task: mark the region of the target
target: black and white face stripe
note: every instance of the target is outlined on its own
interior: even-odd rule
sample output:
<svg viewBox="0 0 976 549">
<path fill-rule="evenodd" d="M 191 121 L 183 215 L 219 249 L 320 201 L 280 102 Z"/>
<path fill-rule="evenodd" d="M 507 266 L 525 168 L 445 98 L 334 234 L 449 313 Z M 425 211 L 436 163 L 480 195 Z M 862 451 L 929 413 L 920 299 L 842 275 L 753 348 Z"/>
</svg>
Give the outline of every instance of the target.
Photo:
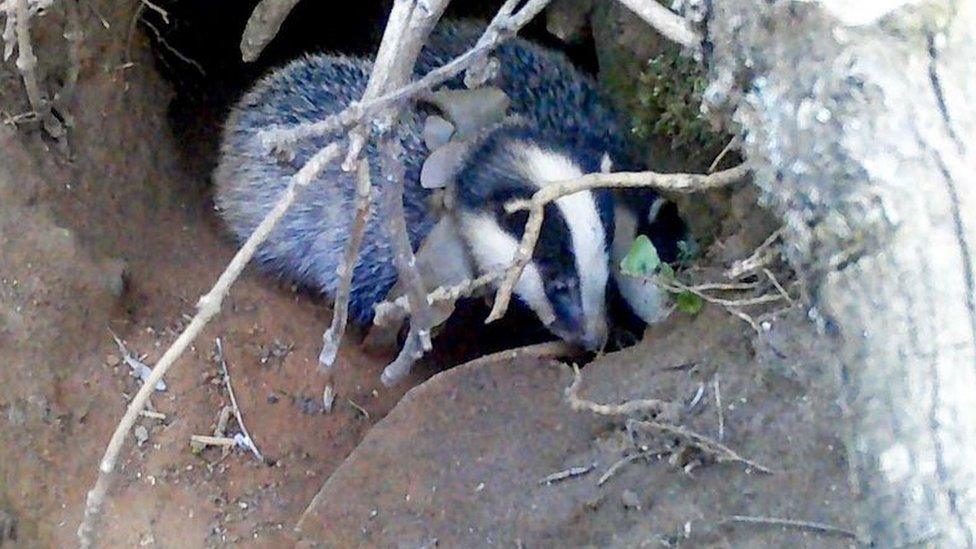
<svg viewBox="0 0 976 549">
<path fill-rule="evenodd" d="M 609 273 L 608 227 L 593 193 L 583 192 L 561 198 L 547 206 L 542 228 L 532 259 L 515 287 L 515 295 L 531 309 L 551 331 L 563 338 L 593 348 L 601 347 L 607 335 L 606 289 Z M 586 171 L 565 152 L 543 148 L 531 139 L 510 138 L 489 145 L 488 151 L 476 156 L 459 178 L 458 185 L 460 228 L 480 272 L 504 269 L 516 253 L 528 212 L 506 213 L 504 205 L 517 198 L 530 198 L 535 191 L 548 184 L 580 177 Z"/>
</svg>

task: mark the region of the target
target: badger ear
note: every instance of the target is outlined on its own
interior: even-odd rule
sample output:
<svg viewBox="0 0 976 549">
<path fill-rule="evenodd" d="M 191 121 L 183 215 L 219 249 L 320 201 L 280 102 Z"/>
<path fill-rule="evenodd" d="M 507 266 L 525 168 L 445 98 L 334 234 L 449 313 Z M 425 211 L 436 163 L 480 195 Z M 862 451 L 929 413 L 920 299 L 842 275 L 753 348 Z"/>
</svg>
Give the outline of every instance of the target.
<svg viewBox="0 0 976 549">
<path fill-rule="evenodd" d="M 500 88 L 487 86 L 471 90 L 461 90 L 443 89 L 425 95 L 423 99 L 440 110 L 444 116 L 455 128 L 459 137 L 463 139 L 475 136 L 484 129 L 500 122 L 505 118 L 510 102 L 508 96 Z"/>
</svg>

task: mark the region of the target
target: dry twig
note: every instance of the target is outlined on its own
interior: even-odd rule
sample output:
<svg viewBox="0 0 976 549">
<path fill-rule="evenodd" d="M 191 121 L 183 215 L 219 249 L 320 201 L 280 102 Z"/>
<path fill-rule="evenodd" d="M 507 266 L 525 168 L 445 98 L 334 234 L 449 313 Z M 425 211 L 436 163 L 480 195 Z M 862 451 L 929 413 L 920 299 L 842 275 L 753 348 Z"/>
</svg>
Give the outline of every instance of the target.
<svg viewBox="0 0 976 549">
<path fill-rule="evenodd" d="M 319 371 L 328 371 L 334 364 L 346 326 L 352 281 L 356 262 L 366 230 L 366 224 L 370 211 L 370 199 L 371 187 L 369 163 L 364 159 L 359 162 L 357 173 L 357 188 L 355 217 L 345 251 L 343 260 L 338 270 L 339 281 L 334 304 L 332 321 L 330 326 L 323 336 L 323 345 L 319 358 Z"/>
<path fill-rule="evenodd" d="M 218 363 L 225 386 L 231 403 L 231 407 L 239 428 L 240 428 L 242 436 L 240 440 L 240 444 L 251 452 L 259 461 L 263 462 L 264 458 L 258 449 L 247 429 L 244 422 L 241 410 L 238 404 L 234 393 L 228 368 L 226 361 L 224 357 L 221 339 L 219 337 L 215 339 L 215 359 Z"/>
<path fill-rule="evenodd" d="M 646 172 L 591 173 L 577 179 L 549 184 L 536 192 L 530 201 L 515 201 L 505 207 L 511 211 L 526 209 L 530 212 L 518 250 L 496 295 L 494 305 L 485 323 L 497 320 L 504 315 L 508 307 L 514 287 L 531 257 L 543 223 L 545 205 L 559 198 L 579 192 L 600 188 L 624 188 L 647 187 L 663 191 L 679 193 L 693 193 L 722 187 L 740 180 L 746 176 L 749 170 L 747 166 L 741 165 L 734 168 L 707 175 L 699 174 L 665 174 Z"/>
<path fill-rule="evenodd" d="M 784 230 L 782 227 L 775 231 L 762 243 L 757 247 L 749 257 L 742 260 L 737 261 L 725 272 L 725 276 L 730 279 L 737 279 L 742 277 L 764 267 L 774 260 L 777 252 L 770 248 L 782 235 Z"/>
<path fill-rule="evenodd" d="M 56 139 L 64 136 L 64 130 L 60 123 L 51 113 L 51 106 L 40 88 L 36 72 L 37 59 L 34 53 L 30 32 L 30 12 L 28 0 L 8 0 L 13 3 L 12 9 L 8 7 L 7 18 L 8 24 L 13 15 L 18 54 L 16 65 L 21 75 L 31 108 L 47 133 Z"/>
<path fill-rule="evenodd" d="M 597 485 L 601 486 L 609 480 L 622 468 L 626 465 L 640 459 L 649 459 L 654 456 L 664 453 L 664 450 L 649 451 L 642 451 L 625 456 L 611 465 L 597 481 Z"/>
<path fill-rule="evenodd" d="M 571 467 L 548 475 L 539 481 L 539 485 L 546 485 L 572 478 L 584 475 L 596 468 L 597 464 L 593 463 L 588 465 Z"/>
<path fill-rule="evenodd" d="M 820 533 L 838 535 L 852 539 L 862 541 L 856 532 L 848 529 L 823 523 L 783 518 L 754 516 L 732 515 L 722 520 L 720 524 L 738 523 L 743 524 L 764 525 L 786 527 L 811 531 Z"/>
<path fill-rule="evenodd" d="M 432 305 L 442 302 L 453 302 L 463 297 L 469 297 L 479 290 L 491 284 L 500 278 L 505 273 L 501 272 L 494 272 L 451 286 L 442 286 L 428 293 L 426 298 L 428 303 Z M 394 301 L 386 301 L 375 305 L 375 311 L 374 324 L 381 326 L 388 325 L 402 321 L 412 312 L 407 295 L 397 297 Z"/>
<path fill-rule="evenodd" d="M 398 160 L 400 155 L 399 146 L 389 139 L 384 146 L 383 163 L 384 176 L 390 186 L 386 190 L 388 229 L 388 235 L 393 245 L 394 259 L 399 279 L 404 281 L 406 293 L 411 310 L 409 333 L 401 351 L 394 361 L 385 368 L 381 376 L 381 381 L 388 386 L 395 384 L 408 374 L 414 362 L 432 347 L 431 339 L 432 317 L 427 296 L 427 291 L 416 264 L 416 260 L 411 245 L 403 207 L 404 167 Z"/>
<path fill-rule="evenodd" d="M 517 13 L 511 13 L 516 2 L 509 0 L 489 24 L 485 32 L 474 46 L 453 60 L 410 83 L 377 96 L 363 99 L 350 105 L 342 111 L 317 122 L 300 124 L 290 127 L 273 127 L 259 133 L 259 139 L 270 148 L 287 148 L 300 140 L 329 134 L 369 119 L 393 104 L 410 99 L 443 83 L 466 70 L 487 53 L 515 34 L 547 5 L 550 0 L 530 0 Z"/>
<path fill-rule="evenodd" d="M 581 399 L 578 395 L 579 386 L 582 380 L 578 366 L 574 364 L 573 369 L 574 378 L 572 383 L 565 391 L 566 397 L 573 411 L 588 411 L 597 415 L 610 416 L 629 416 L 640 413 L 656 414 L 675 406 L 675 403 L 657 399 L 642 399 L 630 400 L 622 404 L 616 405 L 601 404 L 585 399 Z"/>
<path fill-rule="evenodd" d="M 664 7 L 655 0 L 619 0 L 621 4 L 628 8 L 665 37 L 682 46 L 697 50 L 700 46 L 701 38 L 698 34 L 685 19 Z"/>
<path fill-rule="evenodd" d="M 634 426 L 645 428 L 679 438 L 691 447 L 720 463 L 725 462 L 738 462 L 765 474 L 773 474 L 770 469 L 754 461 L 747 459 L 728 447 L 710 438 L 690 430 L 682 426 L 669 424 L 651 420 L 633 421 Z"/>
<path fill-rule="evenodd" d="M 250 62 L 256 60 L 267 45 L 277 34 L 281 25 L 299 0 L 262 0 L 254 9 L 247 22 L 240 44 L 240 49 L 244 62 Z"/>
<path fill-rule="evenodd" d="M 194 443 L 203 446 L 216 446 L 228 449 L 238 445 L 235 439 L 236 438 L 201 435 L 191 435 L 191 444 Z"/>
<path fill-rule="evenodd" d="M 718 372 L 716 372 L 713 379 L 714 393 L 718 417 L 718 439 L 720 442 L 724 440 L 725 428 L 724 411 L 722 407 L 722 403 L 720 385 L 720 376 Z"/>
</svg>

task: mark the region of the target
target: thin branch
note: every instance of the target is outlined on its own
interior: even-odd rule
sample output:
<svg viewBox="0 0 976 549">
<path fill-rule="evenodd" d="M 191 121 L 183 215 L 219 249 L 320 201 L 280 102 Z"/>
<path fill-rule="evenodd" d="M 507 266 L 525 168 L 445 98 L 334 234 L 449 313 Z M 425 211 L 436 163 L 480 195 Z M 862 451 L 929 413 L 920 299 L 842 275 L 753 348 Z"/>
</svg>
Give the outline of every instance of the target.
<svg viewBox="0 0 976 549">
<path fill-rule="evenodd" d="M 455 285 L 439 287 L 427 294 L 426 300 L 431 306 L 443 302 L 454 302 L 463 297 L 469 297 L 481 289 L 490 285 L 502 277 L 503 272 L 494 272 L 472 279 L 463 281 Z M 401 321 L 411 314 L 411 309 L 407 295 L 402 295 L 391 301 L 381 302 L 375 306 L 374 324 L 380 326 L 389 325 Z"/>
<path fill-rule="evenodd" d="M 824 523 L 784 518 L 753 516 L 733 515 L 723 519 L 719 524 L 739 523 L 744 524 L 777 526 L 793 528 L 826 534 L 838 535 L 860 541 L 861 539 L 856 532 L 848 529 Z"/>
<path fill-rule="evenodd" d="M 706 171 L 706 173 L 714 173 L 721 161 L 733 148 L 737 148 L 739 146 L 740 136 L 735 134 L 727 143 L 714 159 Z"/>
<path fill-rule="evenodd" d="M 395 103 L 407 100 L 422 92 L 429 90 L 451 79 L 467 69 L 482 56 L 513 36 L 552 0 L 531 0 L 514 15 L 505 15 L 504 10 L 500 10 L 473 47 L 446 64 L 428 73 L 419 79 L 382 95 L 350 104 L 346 109 L 316 122 L 299 124 L 291 127 L 273 127 L 259 132 L 259 139 L 269 148 L 287 148 L 301 140 L 329 134 L 371 118 L 384 109 Z"/>
<path fill-rule="evenodd" d="M 738 462 L 765 474 L 773 474 L 770 469 L 756 462 L 742 456 L 730 448 L 710 438 L 690 430 L 682 426 L 664 423 L 652 420 L 634 421 L 633 425 L 657 431 L 683 440 L 688 444 L 718 462 Z"/>
<path fill-rule="evenodd" d="M 597 485 L 601 486 L 609 480 L 622 468 L 626 465 L 640 459 L 649 459 L 654 456 L 664 453 L 664 450 L 659 450 L 649 451 L 642 451 L 632 454 L 626 456 L 611 465 L 597 481 Z"/>
<path fill-rule="evenodd" d="M 229 450 L 231 448 L 237 445 L 237 444 L 234 438 L 226 437 L 221 437 L 202 435 L 191 435 L 190 441 L 201 446 L 218 446 Z"/>
<path fill-rule="evenodd" d="M 697 286 L 690 286 L 676 280 L 665 281 L 660 279 L 660 277 L 654 277 L 654 282 L 664 289 L 670 292 L 678 293 L 687 291 L 697 296 L 710 303 L 727 307 L 742 307 L 782 301 L 785 298 L 780 293 L 772 294 L 767 294 L 754 297 L 750 297 L 739 299 L 731 299 L 719 298 L 706 293 Z"/>
<path fill-rule="evenodd" d="M 334 303 L 332 322 L 329 328 L 323 335 L 323 345 L 319 358 L 319 371 L 326 372 L 332 369 L 346 327 L 353 274 L 366 229 L 366 224 L 370 211 L 370 201 L 371 185 L 369 163 L 364 159 L 359 162 L 357 173 L 357 188 L 355 216 L 347 243 L 343 259 L 338 271 L 339 282 Z"/>
<path fill-rule="evenodd" d="M 389 221 L 388 235 L 392 243 L 394 258 L 399 280 L 403 281 L 411 311 L 409 332 L 406 341 L 397 358 L 384 369 L 380 380 L 387 386 L 395 384 L 408 374 L 413 364 L 417 360 L 432 348 L 431 339 L 432 316 L 427 298 L 427 290 L 418 269 L 411 244 L 403 206 L 404 178 L 404 167 L 399 161 L 400 154 L 399 145 L 391 140 L 387 140 L 382 149 L 384 177 L 388 185 L 384 192 L 386 203 L 386 214 Z"/>
<path fill-rule="evenodd" d="M 548 475 L 540 480 L 538 485 L 548 485 L 557 482 L 584 475 L 592 471 L 598 465 L 595 463 L 587 465 L 571 467 Z"/>
<path fill-rule="evenodd" d="M 693 29 L 687 20 L 664 7 L 655 0 L 619 0 L 621 4 L 637 15 L 663 36 L 682 46 L 696 50 L 700 48 L 702 39 Z"/>
<path fill-rule="evenodd" d="M 531 257 L 543 223 L 545 205 L 561 197 L 598 188 L 625 188 L 648 187 L 663 191 L 679 193 L 694 193 L 722 187 L 743 179 L 750 170 L 745 164 L 711 174 L 665 174 L 646 172 L 591 173 L 577 179 L 549 184 L 537 191 L 529 202 L 513 206 L 513 209 L 528 209 L 530 212 L 518 250 L 496 295 L 494 305 L 485 323 L 494 321 L 502 317 L 508 308 L 514 287 Z"/>
<path fill-rule="evenodd" d="M 36 73 L 37 59 L 34 53 L 30 33 L 30 12 L 28 0 L 11 0 L 15 3 L 13 12 L 8 11 L 8 19 L 12 12 L 15 17 L 15 26 L 18 54 L 16 65 L 21 75 L 31 108 L 47 133 L 56 139 L 64 136 L 64 130 L 59 121 L 52 116 L 49 103 L 40 88 Z"/>
<path fill-rule="evenodd" d="M 231 383 L 231 379 L 226 361 L 223 352 L 221 339 L 219 337 L 215 339 L 215 358 L 219 366 L 224 383 L 230 400 L 233 413 L 243 436 L 242 445 L 248 449 L 259 461 L 264 462 L 264 458 L 258 449 L 253 439 L 250 435 L 244 423 L 242 412 L 239 406 Z"/>
<path fill-rule="evenodd" d="M 248 20 L 241 39 L 240 48 L 243 61 L 252 62 L 257 59 L 266 46 L 277 34 L 281 25 L 298 2 L 298 0 L 262 0 L 254 9 Z"/>
<path fill-rule="evenodd" d="M 111 477 L 126 437 L 158 382 L 209 322 L 220 310 L 223 299 L 259 246 L 267 237 L 295 199 L 298 189 L 306 186 L 341 152 L 337 142 L 317 152 L 291 180 L 275 205 L 241 247 L 210 291 L 199 299 L 197 313 L 179 336 L 158 361 L 151 374 L 130 403 L 111 438 L 99 466 L 99 474 L 94 486 L 87 495 L 83 521 L 77 530 L 81 547 L 90 547 L 93 542 L 94 525 L 111 481 Z"/>
<path fill-rule="evenodd" d="M 725 276 L 730 279 L 736 279 L 766 266 L 774 259 L 775 253 L 770 248 L 782 235 L 784 231 L 783 226 L 769 235 L 747 258 L 737 261 L 725 272 Z"/>
<path fill-rule="evenodd" d="M 78 0 L 64 0 L 63 4 L 66 12 L 66 26 L 64 37 L 68 43 L 68 56 L 69 64 L 62 87 L 55 96 L 53 102 L 55 107 L 66 121 L 68 126 L 72 126 L 71 118 L 68 113 L 67 106 L 74 94 L 81 68 L 82 54 L 81 50 L 85 35 L 82 26 Z"/>
<path fill-rule="evenodd" d="M 714 394 L 718 417 L 718 439 L 720 442 L 724 440 L 725 428 L 724 409 L 723 411 L 720 384 L 720 376 L 718 372 L 716 372 L 713 379 Z"/>
<path fill-rule="evenodd" d="M 571 408 L 575 411 L 588 411 L 595 414 L 605 416 L 630 416 L 640 413 L 656 414 L 673 407 L 674 403 L 658 399 L 641 399 L 631 400 L 619 405 L 600 404 L 586 399 L 581 399 L 578 395 L 579 386 L 582 380 L 578 366 L 574 364 L 573 369 L 574 379 L 570 386 L 564 391 Z"/>
</svg>

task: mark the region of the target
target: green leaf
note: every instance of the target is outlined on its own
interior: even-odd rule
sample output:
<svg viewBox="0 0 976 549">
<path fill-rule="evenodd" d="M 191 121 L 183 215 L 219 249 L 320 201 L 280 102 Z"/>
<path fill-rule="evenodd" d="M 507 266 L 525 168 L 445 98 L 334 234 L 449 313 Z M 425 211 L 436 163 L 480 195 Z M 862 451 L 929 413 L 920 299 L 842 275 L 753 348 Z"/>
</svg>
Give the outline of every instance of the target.
<svg viewBox="0 0 976 549">
<path fill-rule="evenodd" d="M 647 277 L 653 275 L 662 264 L 655 247 L 648 237 L 644 235 L 639 235 L 634 241 L 626 256 L 621 260 L 620 267 L 623 274 L 636 277 Z"/>
<path fill-rule="evenodd" d="M 689 291 L 683 291 L 676 296 L 676 306 L 678 310 L 691 315 L 696 315 L 702 310 L 704 303 L 703 299 L 699 296 Z"/>
</svg>

